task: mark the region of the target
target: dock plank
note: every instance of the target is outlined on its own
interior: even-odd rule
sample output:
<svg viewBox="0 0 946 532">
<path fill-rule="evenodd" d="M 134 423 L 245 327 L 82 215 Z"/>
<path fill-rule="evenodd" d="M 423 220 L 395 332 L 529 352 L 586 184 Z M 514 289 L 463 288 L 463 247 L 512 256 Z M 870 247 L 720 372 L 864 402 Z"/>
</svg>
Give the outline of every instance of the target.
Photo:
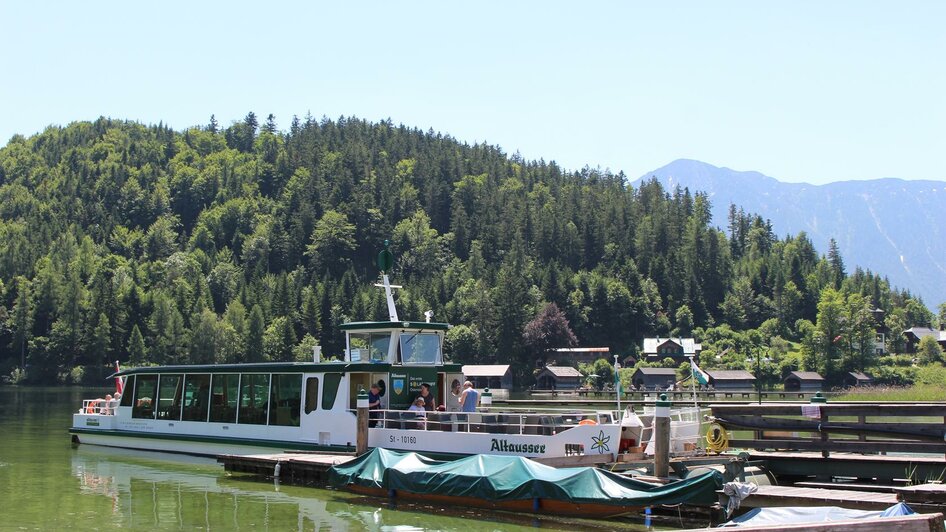
<svg viewBox="0 0 946 532">
<path fill-rule="evenodd" d="M 899 480 L 912 478 L 915 483 L 927 479 L 946 478 L 946 460 L 941 456 L 925 455 L 869 455 L 835 452 L 826 458 L 817 452 L 749 451 L 750 460 L 764 462 L 766 467 L 777 476 L 803 477 L 807 476 L 820 477 L 848 477 L 864 479 L 875 478 L 879 484 L 894 484 Z"/>
<path fill-rule="evenodd" d="M 919 502 L 946 503 L 946 485 L 929 483 L 919 485 L 899 487 L 895 489 L 897 493 L 906 503 Z"/>
<path fill-rule="evenodd" d="M 881 485 L 875 484 L 861 484 L 849 482 L 829 482 L 809 481 L 795 482 L 793 486 L 802 487 L 832 489 L 839 489 L 863 492 L 896 493 L 896 490 L 904 486 Z"/>
<path fill-rule="evenodd" d="M 750 508 L 765 507 L 806 506 L 837 506 L 845 508 L 869 510 L 882 510 L 897 503 L 898 499 L 897 495 L 892 493 L 876 493 L 836 489 L 813 488 L 790 486 L 759 486 L 759 490 L 742 501 L 741 506 Z"/>
</svg>

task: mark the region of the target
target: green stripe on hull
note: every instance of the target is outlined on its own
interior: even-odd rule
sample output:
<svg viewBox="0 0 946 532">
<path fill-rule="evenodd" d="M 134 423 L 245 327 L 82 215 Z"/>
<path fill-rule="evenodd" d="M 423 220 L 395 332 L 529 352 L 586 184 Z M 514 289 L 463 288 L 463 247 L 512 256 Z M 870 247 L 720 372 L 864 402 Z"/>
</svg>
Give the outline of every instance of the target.
<svg viewBox="0 0 946 532">
<path fill-rule="evenodd" d="M 234 438 L 152 433 L 118 430 L 100 430 L 77 428 L 69 428 L 69 434 L 91 434 L 99 436 L 127 437 L 157 440 L 180 441 L 203 443 L 209 443 L 225 445 L 238 445 L 273 448 L 285 450 L 328 451 L 354 452 L 355 447 L 337 445 L 336 446 L 290 441 L 249 439 L 245 438 Z"/>
</svg>

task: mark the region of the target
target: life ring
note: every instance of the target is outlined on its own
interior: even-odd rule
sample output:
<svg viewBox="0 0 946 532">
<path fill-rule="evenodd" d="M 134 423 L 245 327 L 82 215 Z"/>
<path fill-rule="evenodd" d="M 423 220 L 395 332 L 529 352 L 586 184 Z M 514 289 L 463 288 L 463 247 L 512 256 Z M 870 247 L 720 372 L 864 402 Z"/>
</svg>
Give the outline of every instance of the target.
<svg viewBox="0 0 946 532">
<path fill-rule="evenodd" d="M 596 425 L 598 424 L 595 420 L 591 419 L 584 419 L 579 422 L 579 425 Z"/>
</svg>

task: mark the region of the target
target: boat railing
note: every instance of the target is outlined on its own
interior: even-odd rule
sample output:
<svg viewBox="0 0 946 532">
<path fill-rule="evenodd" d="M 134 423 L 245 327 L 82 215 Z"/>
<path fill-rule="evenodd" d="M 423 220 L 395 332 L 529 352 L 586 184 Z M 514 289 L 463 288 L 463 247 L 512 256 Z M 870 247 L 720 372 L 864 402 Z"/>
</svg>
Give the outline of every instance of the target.
<svg viewBox="0 0 946 532">
<path fill-rule="evenodd" d="M 438 431 L 449 432 L 465 432 L 522 435 L 554 435 L 577 426 L 613 423 L 610 414 L 601 414 L 597 412 L 573 413 L 558 412 L 554 413 L 467 412 L 424 412 L 397 410 L 372 410 L 369 415 L 369 425 L 376 428 Z"/>
<path fill-rule="evenodd" d="M 100 398 L 96 399 L 89 399 L 83 400 L 82 407 L 78 413 L 82 414 L 97 415 L 115 415 L 119 401 L 113 399 L 110 401 Z"/>
</svg>

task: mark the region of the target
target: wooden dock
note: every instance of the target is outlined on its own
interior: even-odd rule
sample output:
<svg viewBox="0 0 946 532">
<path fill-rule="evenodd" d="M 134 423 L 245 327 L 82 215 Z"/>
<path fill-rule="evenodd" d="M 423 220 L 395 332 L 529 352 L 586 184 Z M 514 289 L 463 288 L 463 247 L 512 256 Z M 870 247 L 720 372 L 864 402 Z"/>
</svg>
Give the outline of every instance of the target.
<svg viewBox="0 0 946 532">
<path fill-rule="evenodd" d="M 248 474 L 257 476 L 276 477 L 293 484 L 315 484 L 324 482 L 326 474 L 332 466 L 347 463 L 355 458 L 354 453 L 317 453 L 285 452 L 270 454 L 248 455 L 221 455 L 217 457 L 217 461 L 222 464 L 227 472 Z"/>
<path fill-rule="evenodd" d="M 741 507 L 746 508 L 800 506 L 836 506 L 844 508 L 864 510 L 883 510 L 899 502 L 897 494 L 856 491 L 841 489 L 831 489 L 788 486 L 759 486 L 757 492 L 752 494 L 741 502 Z"/>
<path fill-rule="evenodd" d="M 910 480 L 914 483 L 924 483 L 929 480 L 946 479 L 946 460 L 938 456 L 881 455 L 877 454 L 870 455 L 836 452 L 825 458 L 820 452 L 775 452 L 749 451 L 749 461 L 764 463 L 768 470 L 781 479 L 799 479 L 806 477 L 828 480 L 833 477 L 841 477 L 865 479 L 876 479 L 879 483 L 891 485 L 896 480 Z"/>
</svg>

